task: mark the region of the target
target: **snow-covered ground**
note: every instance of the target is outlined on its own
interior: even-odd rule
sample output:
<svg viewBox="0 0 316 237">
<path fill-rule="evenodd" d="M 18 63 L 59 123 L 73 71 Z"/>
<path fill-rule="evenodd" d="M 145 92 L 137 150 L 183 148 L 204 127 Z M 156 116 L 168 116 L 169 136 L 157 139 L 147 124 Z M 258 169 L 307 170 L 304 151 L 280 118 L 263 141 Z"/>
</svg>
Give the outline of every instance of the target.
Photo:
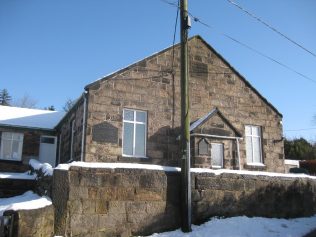
<svg viewBox="0 0 316 237">
<path fill-rule="evenodd" d="M 38 195 L 31 191 L 28 191 L 21 195 L 8 198 L 0 198 L 0 216 L 2 216 L 4 211 L 9 210 L 25 210 L 36 209 L 44 207 L 52 204 L 51 199 L 48 197 L 44 196 L 42 197 Z"/>
<path fill-rule="evenodd" d="M 302 237 L 316 228 L 316 214 L 315 216 L 307 218 L 286 219 L 266 218 L 257 217 L 249 218 L 244 216 L 221 219 L 219 218 L 213 218 L 208 222 L 199 226 L 192 225 L 192 233 L 184 233 L 179 230 L 151 235 L 151 237 Z"/>
</svg>

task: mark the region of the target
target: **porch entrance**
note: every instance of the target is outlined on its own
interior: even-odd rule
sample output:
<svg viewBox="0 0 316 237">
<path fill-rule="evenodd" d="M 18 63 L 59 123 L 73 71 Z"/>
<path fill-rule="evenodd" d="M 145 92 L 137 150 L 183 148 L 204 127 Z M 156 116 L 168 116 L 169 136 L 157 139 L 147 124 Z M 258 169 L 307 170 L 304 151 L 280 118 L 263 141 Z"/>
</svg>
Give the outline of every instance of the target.
<svg viewBox="0 0 316 237">
<path fill-rule="evenodd" d="M 57 144 L 56 140 L 57 140 L 55 136 L 41 136 L 40 141 L 39 157 L 39 161 L 42 163 L 48 163 L 55 167 L 56 163 L 56 144 Z"/>
</svg>

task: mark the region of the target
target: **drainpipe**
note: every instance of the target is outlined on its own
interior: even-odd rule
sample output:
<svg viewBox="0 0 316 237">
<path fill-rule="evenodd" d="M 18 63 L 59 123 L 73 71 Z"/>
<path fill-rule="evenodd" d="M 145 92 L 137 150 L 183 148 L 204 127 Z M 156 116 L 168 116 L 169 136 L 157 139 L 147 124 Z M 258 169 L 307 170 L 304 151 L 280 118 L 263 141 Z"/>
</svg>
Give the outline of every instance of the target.
<svg viewBox="0 0 316 237">
<path fill-rule="evenodd" d="M 86 112 L 87 100 L 86 98 L 87 92 L 86 90 L 83 94 L 83 101 L 84 99 L 83 106 L 83 118 L 82 131 L 81 148 L 81 161 L 84 161 L 84 153 L 85 137 L 86 120 Z"/>
<path fill-rule="evenodd" d="M 60 164 L 61 150 L 61 132 L 58 137 L 58 143 L 59 141 L 58 146 L 58 164 L 56 164 L 56 166 Z"/>
<path fill-rule="evenodd" d="M 240 153 L 239 140 L 240 139 L 236 138 L 237 152 L 239 166 L 239 170 L 241 170 L 240 155 Z"/>
</svg>

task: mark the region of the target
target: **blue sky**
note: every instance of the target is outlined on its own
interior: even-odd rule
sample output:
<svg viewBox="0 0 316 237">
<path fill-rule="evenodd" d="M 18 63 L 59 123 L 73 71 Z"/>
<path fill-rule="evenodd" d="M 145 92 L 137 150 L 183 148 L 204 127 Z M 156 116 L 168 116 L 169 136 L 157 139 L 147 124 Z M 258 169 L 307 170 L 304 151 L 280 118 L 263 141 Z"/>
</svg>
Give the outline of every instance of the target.
<svg viewBox="0 0 316 237">
<path fill-rule="evenodd" d="M 159 0 L 110 1 L 98 0 L 53 0 L 0 0 L 0 89 L 6 88 L 14 98 L 20 98 L 26 93 L 38 101 L 37 106 L 41 108 L 53 105 L 60 111 L 68 98 L 74 99 L 82 93 L 85 85 L 109 73 L 132 63 L 171 45 L 172 41 L 176 12 L 175 8 Z M 310 140 L 316 140 L 316 130 L 287 131 L 316 127 L 313 117 L 316 113 L 316 83 L 311 82 L 237 44 L 217 32 L 223 32 L 272 57 L 316 81 L 316 58 L 297 47 L 248 16 L 225 0 L 189 0 L 189 11 L 201 20 L 214 28 L 210 29 L 193 21 L 190 36 L 199 34 L 221 54 L 265 97 L 283 114 L 284 133 L 288 137 L 304 137 Z M 311 51 L 316 53 L 316 0 L 267 0 L 263 1 L 243 0 L 235 1 Z M 177 43 L 179 38 L 177 32 Z"/>
</svg>

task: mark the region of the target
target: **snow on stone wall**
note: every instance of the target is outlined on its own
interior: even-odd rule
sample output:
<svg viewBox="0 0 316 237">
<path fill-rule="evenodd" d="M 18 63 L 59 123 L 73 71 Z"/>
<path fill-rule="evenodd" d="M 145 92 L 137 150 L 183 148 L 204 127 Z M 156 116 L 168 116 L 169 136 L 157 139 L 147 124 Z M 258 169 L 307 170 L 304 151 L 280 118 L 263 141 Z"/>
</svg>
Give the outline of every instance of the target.
<svg viewBox="0 0 316 237">
<path fill-rule="evenodd" d="M 55 170 L 53 186 L 53 201 L 56 213 L 55 234 L 64 235 L 114 235 L 145 235 L 179 227 L 180 223 L 180 172 L 176 170 L 171 171 L 152 169 L 141 169 L 129 164 L 105 167 L 95 164 L 90 164 L 85 167 L 81 164 L 64 166 Z M 199 223 L 213 216 L 237 216 L 241 215 L 273 217 L 290 217 L 309 216 L 316 213 L 316 180 L 308 176 L 303 177 L 288 175 L 273 175 L 269 176 L 262 172 L 239 173 L 227 172 L 204 172 L 200 169 L 191 173 L 192 181 L 192 201 L 193 223 Z"/>
</svg>

